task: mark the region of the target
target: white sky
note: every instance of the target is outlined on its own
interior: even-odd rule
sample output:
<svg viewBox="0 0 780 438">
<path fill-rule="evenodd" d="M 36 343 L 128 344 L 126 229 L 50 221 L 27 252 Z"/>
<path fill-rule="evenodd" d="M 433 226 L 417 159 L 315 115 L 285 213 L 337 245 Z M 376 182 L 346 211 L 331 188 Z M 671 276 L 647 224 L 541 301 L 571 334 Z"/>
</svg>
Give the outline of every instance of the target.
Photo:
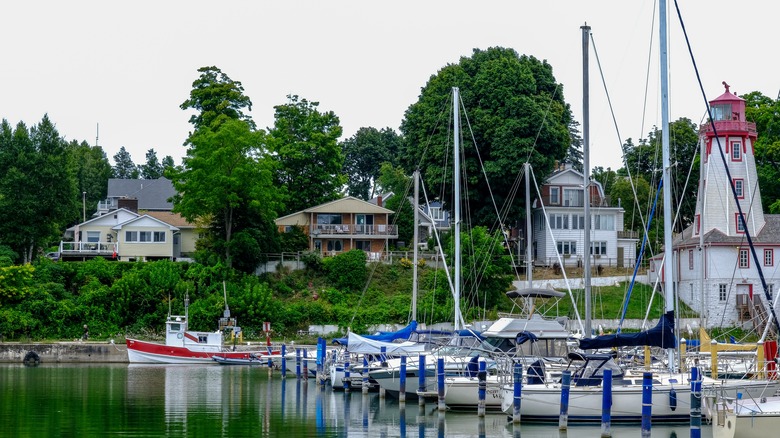
<svg viewBox="0 0 780 438">
<path fill-rule="evenodd" d="M 333 110 L 339 117 L 347 139 L 363 126 L 398 128 L 408 106 L 415 102 L 426 81 L 445 65 L 471 55 L 473 48 L 510 47 L 521 53 L 548 60 L 576 119 L 582 124 L 582 24 L 590 24 L 622 139 L 645 137 L 653 125 L 659 125 L 657 19 L 653 25 L 654 1 L 597 0 L 509 1 L 488 0 L 302 1 L 65 1 L 27 0 L 8 2 L 0 8 L 3 63 L 0 69 L 0 116 L 15 125 L 20 120 L 32 126 L 47 112 L 64 138 L 94 143 L 99 123 L 99 141 L 113 166 L 113 155 L 124 145 L 138 165 L 144 162 L 146 150 L 154 147 L 159 158 L 170 155 L 179 163 L 186 150 L 182 145 L 190 129 L 189 114 L 178 107 L 188 96 L 200 66 L 214 65 L 241 83 L 254 105 L 251 114 L 259 128 L 273 126 L 273 105 L 284 104 L 289 93 L 320 103 L 320 111 Z M 739 94 L 757 90 L 774 99 L 780 89 L 777 19 L 780 15 L 780 2 L 767 0 L 742 2 L 680 0 L 680 6 L 709 100 L 723 93 L 722 80 Z M 670 0 L 671 121 L 686 116 L 698 124 L 705 111 L 673 4 Z M 590 94 L 591 166 L 621 167 L 620 148 L 591 45 Z M 647 106 L 643 104 L 649 57 L 650 75 Z"/>
</svg>

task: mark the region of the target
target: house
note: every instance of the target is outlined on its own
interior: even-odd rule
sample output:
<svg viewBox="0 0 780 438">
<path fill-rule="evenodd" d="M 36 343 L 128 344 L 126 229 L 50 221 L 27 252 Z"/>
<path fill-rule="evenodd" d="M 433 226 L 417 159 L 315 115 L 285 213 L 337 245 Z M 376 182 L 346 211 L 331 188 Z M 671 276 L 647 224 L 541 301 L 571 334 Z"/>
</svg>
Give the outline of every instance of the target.
<svg viewBox="0 0 780 438">
<path fill-rule="evenodd" d="M 590 235 L 591 247 L 589 251 L 584 248 L 585 231 L 584 175 L 567 164 L 550 175 L 541 187 L 541 199 L 537 198 L 532 204 L 532 252 L 535 266 L 551 266 L 558 263 L 559 257 L 565 266 L 582 266 L 584 257 L 589 253 L 592 258 L 591 265 L 630 267 L 634 265 L 636 256 L 637 236 L 634 231 L 624 231 L 624 209 L 619 205 L 611 205 L 600 183 L 594 180 L 590 181 L 590 200 L 591 228 Z"/>
<path fill-rule="evenodd" d="M 173 204 L 169 201 L 176 193 L 169 179 L 161 178 L 154 180 L 133 180 L 111 179 L 108 184 L 108 196 L 106 200 L 99 203 L 97 211 L 92 218 L 67 229 L 65 233 L 65 241 L 60 242 L 59 253 L 60 260 L 85 260 L 97 257 L 102 257 L 113 260 L 132 261 L 147 261 L 164 259 L 173 260 L 187 260 L 194 252 L 198 234 L 195 226 L 186 221 L 180 214 L 171 212 Z"/>
<path fill-rule="evenodd" d="M 382 201 L 378 200 L 380 205 L 349 196 L 322 204 L 279 218 L 275 222 L 280 232 L 288 232 L 294 227 L 299 227 L 309 238 L 309 249 L 329 256 L 354 249 L 359 249 L 369 253 L 369 258 L 374 259 L 379 258 L 386 249 L 390 240 L 398 239 L 397 227 L 390 223 L 390 215 L 394 212 L 381 206 Z"/>
<path fill-rule="evenodd" d="M 418 245 L 423 249 L 427 249 L 427 244 L 430 238 L 434 237 L 434 228 L 439 232 L 450 230 L 450 215 L 449 211 L 443 208 L 443 204 L 440 200 L 435 200 L 419 205 L 418 232 Z M 389 192 L 376 196 L 367 202 L 377 205 L 385 206 L 387 201 L 394 196 L 394 192 Z M 413 203 L 413 197 L 409 197 L 409 202 Z"/>
<path fill-rule="evenodd" d="M 673 282 L 679 298 L 700 314 L 706 328 L 718 326 L 738 326 L 762 330 L 780 277 L 778 272 L 780 249 L 780 215 L 764 214 L 760 193 L 754 151 L 754 145 L 757 138 L 756 124 L 745 120 L 745 101 L 729 91 L 729 87 L 724 81 L 725 93 L 710 102 L 714 120 L 699 127 L 699 144 L 702 167 L 700 175 L 694 222 L 673 240 Z M 650 263 L 649 280 L 654 281 L 659 276 L 662 281 L 666 276 L 659 256 Z M 747 233 L 751 238 L 756 257 L 747 242 Z M 765 292 L 761 279 L 762 272 L 767 288 Z"/>
</svg>

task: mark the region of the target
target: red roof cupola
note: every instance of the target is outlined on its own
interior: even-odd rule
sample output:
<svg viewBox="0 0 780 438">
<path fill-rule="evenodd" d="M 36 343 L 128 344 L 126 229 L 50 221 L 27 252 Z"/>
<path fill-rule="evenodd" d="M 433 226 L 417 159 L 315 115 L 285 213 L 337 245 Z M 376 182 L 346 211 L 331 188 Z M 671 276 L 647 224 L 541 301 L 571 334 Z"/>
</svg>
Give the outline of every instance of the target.
<svg viewBox="0 0 780 438">
<path fill-rule="evenodd" d="M 710 107 L 712 120 L 719 135 L 731 136 L 736 135 L 748 137 L 755 140 L 757 135 L 755 123 L 747 122 L 745 116 L 745 100 L 730 91 L 730 86 L 724 81 L 725 92 L 710 102 Z M 710 123 L 706 123 L 701 128 L 711 139 L 714 135 L 713 128 Z"/>
</svg>

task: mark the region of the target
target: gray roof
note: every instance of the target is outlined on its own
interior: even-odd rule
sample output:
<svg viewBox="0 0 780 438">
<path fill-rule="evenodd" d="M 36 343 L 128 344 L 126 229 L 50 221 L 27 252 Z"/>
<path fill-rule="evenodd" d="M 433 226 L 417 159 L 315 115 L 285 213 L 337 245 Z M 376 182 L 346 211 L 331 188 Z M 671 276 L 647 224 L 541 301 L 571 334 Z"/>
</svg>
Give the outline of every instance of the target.
<svg viewBox="0 0 780 438">
<path fill-rule="evenodd" d="M 780 215 L 776 214 L 764 214 L 765 224 L 757 235 L 751 235 L 752 241 L 756 244 L 780 244 Z M 739 245 L 747 245 L 747 240 L 744 235 L 728 236 L 717 229 L 713 229 L 704 235 L 704 243 Z M 692 237 L 693 226 L 689 226 L 684 230 L 682 234 L 675 237 L 673 246 L 687 246 L 699 244 L 699 237 Z"/>
<path fill-rule="evenodd" d="M 139 210 L 172 210 L 173 205 L 168 199 L 176 195 L 176 191 L 173 186 L 171 181 L 163 177 L 151 180 L 137 179 L 109 179 L 107 198 L 134 198 L 138 199 L 138 206 Z"/>
</svg>

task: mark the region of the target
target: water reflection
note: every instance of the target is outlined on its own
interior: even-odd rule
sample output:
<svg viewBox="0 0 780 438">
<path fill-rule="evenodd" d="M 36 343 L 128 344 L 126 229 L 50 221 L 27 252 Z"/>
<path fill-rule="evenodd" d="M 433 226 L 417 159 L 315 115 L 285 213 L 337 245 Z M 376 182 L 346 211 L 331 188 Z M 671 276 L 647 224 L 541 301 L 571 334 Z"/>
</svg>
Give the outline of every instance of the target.
<svg viewBox="0 0 780 438">
<path fill-rule="evenodd" d="M 420 407 L 416 402 L 400 406 L 396 399 L 381 399 L 377 393 L 334 392 L 328 387 L 321 388 L 313 381 L 280 378 L 277 373 L 270 377 L 264 369 L 246 367 L 165 365 L 147 366 L 65 366 L 45 365 L 35 368 L 0 364 L 0 423 L 5 424 L 4 436 L 91 436 L 120 435 L 131 437 L 187 436 L 338 437 L 499 437 L 584 438 L 600 436 L 600 426 L 574 426 L 560 433 L 556 425 L 512 425 L 504 414 L 489 414 L 480 419 L 475 412 L 439 412 L 434 402 Z M 688 427 L 653 426 L 653 437 L 689 436 Z M 612 426 L 613 437 L 639 437 L 639 426 Z M 709 436 L 712 430 L 705 426 L 701 436 Z"/>
</svg>

